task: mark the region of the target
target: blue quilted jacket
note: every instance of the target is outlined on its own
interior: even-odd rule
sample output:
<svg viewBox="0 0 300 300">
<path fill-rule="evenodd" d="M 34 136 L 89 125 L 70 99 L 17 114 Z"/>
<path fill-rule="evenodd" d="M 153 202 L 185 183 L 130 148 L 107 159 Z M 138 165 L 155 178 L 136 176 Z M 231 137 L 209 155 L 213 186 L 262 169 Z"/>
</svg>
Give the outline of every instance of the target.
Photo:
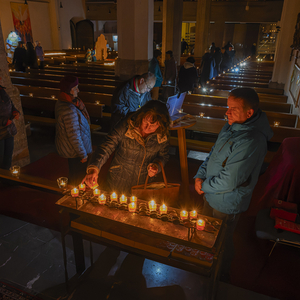
<svg viewBox="0 0 300 300">
<path fill-rule="evenodd" d="M 58 154 L 63 157 L 68 158 L 77 158 L 75 157 L 85 158 L 88 154 L 92 153 L 92 146 L 91 139 L 90 126 L 88 121 L 82 113 L 75 105 L 71 103 L 58 100 L 55 107 L 56 129 L 55 143 Z"/>
</svg>

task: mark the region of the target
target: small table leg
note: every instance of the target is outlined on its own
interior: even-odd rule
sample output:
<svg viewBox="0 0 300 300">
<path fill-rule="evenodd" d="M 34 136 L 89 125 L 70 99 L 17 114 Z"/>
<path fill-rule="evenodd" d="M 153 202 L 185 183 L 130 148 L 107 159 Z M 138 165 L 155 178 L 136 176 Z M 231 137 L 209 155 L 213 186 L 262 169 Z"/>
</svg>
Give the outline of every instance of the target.
<svg viewBox="0 0 300 300">
<path fill-rule="evenodd" d="M 188 165 L 187 158 L 186 139 L 186 135 L 185 130 L 184 128 L 180 128 L 177 130 L 178 134 L 178 143 L 179 149 L 180 163 L 181 169 L 182 185 L 184 197 L 185 197 L 188 202 L 190 199 L 189 188 L 189 184 Z"/>
<path fill-rule="evenodd" d="M 73 241 L 74 252 L 76 267 L 76 271 L 78 274 L 82 274 L 85 270 L 85 265 L 84 252 L 82 235 L 76 232 L 72 231 L 71 232 L 71 233 Z"/>
</svg>

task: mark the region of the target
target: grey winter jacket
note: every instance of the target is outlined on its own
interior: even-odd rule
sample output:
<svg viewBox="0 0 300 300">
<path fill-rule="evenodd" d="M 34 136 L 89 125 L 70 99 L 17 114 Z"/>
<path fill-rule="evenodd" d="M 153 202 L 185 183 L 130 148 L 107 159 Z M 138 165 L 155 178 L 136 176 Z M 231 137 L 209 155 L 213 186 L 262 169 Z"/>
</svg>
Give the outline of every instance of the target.
<svg viewBox="0 0 300 300">
<path fill-rule="evenodd" d="M 56 129 L 55 144 L 59 155 L 66 158 L 73 158 L 80 157 L 81 159 L 85 158 L 88 154 L 92 153 L 92 148 L 90 128 L 89 123 L 82 113 L 74 104 L 58 100 L 55 107 Z"/>
<path fill-rule="evenodd" d="M 109 191 L 115 191 L 126 195 L 130 195 L 132 186 L 144 183 L 148 173 L 147 168 L 150 163 L 161 161 L 163 165 L 168 161 L 169 157 L 168 151 L 169 147 L 169 141 L 167 137 L 156 133 L 150 134 L 144 141 L 136 132 L 131 125 L 126 119 L 121 122 L 119 122 L 106 138 L 105 142 L 99 146 L 96 152 L 94 153 L 92 161 L 88 168 L 95 168 L 99 171 L 111 154 L 115 151 L 114 157 L 110 166 L 109 173 L 107 177 L 107 183 Z"/>
<path fill-rule="evenodd" d="M 8 121 L 9 120 L 13 120 L 13 112 L 19 112 L 15 107 L 6 91 L 0 85 L 0 140 L 13 136 L 17 133 L 17 130 L 15 125 L 13 121 L 10 125 L 6 125 Z"/>
</svg>

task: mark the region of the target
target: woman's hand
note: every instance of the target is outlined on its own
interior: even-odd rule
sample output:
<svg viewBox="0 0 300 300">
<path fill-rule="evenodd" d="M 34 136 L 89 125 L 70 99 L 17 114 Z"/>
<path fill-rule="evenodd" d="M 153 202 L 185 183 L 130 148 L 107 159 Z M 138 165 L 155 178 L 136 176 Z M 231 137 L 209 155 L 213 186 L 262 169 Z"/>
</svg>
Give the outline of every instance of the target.
<svg viewBox="0 0 300 300">
<path fill-rule="evenodd" d="M 92 169 L 89 169 L 87 174 L 83 180 L 82 182 L 84 182 L 91 188 L 93 188 L 96 184 L 97 186 L 98 174 L 98 173 L 96 169 L 90 168 Z"/>
<path fill-rule="evenodd" d="M 149 164 L 147 168 L 149 177 L 151 177 L 155 176 L 158 172 L 158 168 L 156 164 L 152 163 L 150 164 Z"/>
</svg>

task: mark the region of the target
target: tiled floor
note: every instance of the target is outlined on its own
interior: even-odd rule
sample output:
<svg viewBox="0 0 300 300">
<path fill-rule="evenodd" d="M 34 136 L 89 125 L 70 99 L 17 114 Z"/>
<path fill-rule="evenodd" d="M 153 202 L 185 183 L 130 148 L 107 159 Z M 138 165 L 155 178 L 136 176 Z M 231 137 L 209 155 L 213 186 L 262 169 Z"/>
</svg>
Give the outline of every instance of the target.
<svg viewBox="0 0 300 300">
<path fill-rule="evenodd" d="M 115 300 L 132 299 L 150 299 L 163 300 L 170 299 L 175 300 L 204 299 L 203 294 L 206 290 L 206 283 L 202 277 L 176 268 L 171 267 L 140 257 L 122 252 L 93 243 L 94 263 L 93 267 L 88 269 L 80 279 L 75 276 L 75 269 L 71 238 L 66 236 L 68 268 L 71 293 L 67 294 L 65 286 L 64 268 L 60 233 L 28 223 L 0 215 L 0 280 L 9 283 L 22 289 L 43 299 L 69 299 L 76 300 L 111 299 Z M 29 140 L 30 153 L 33 161 L 53 151 L 53 137 L 50 130 L 47 134 L 50 138 L 46 138 L 45 132 L 34 130 Z M 217 293 L 217 300 L 237 299 L 248 300 L 254 299 L 259 300 L 275 299 L 242 289 L 220 281 Z M 89 266 L 89 243 L 85 242 L 86 262 Z"/>
</svg>

